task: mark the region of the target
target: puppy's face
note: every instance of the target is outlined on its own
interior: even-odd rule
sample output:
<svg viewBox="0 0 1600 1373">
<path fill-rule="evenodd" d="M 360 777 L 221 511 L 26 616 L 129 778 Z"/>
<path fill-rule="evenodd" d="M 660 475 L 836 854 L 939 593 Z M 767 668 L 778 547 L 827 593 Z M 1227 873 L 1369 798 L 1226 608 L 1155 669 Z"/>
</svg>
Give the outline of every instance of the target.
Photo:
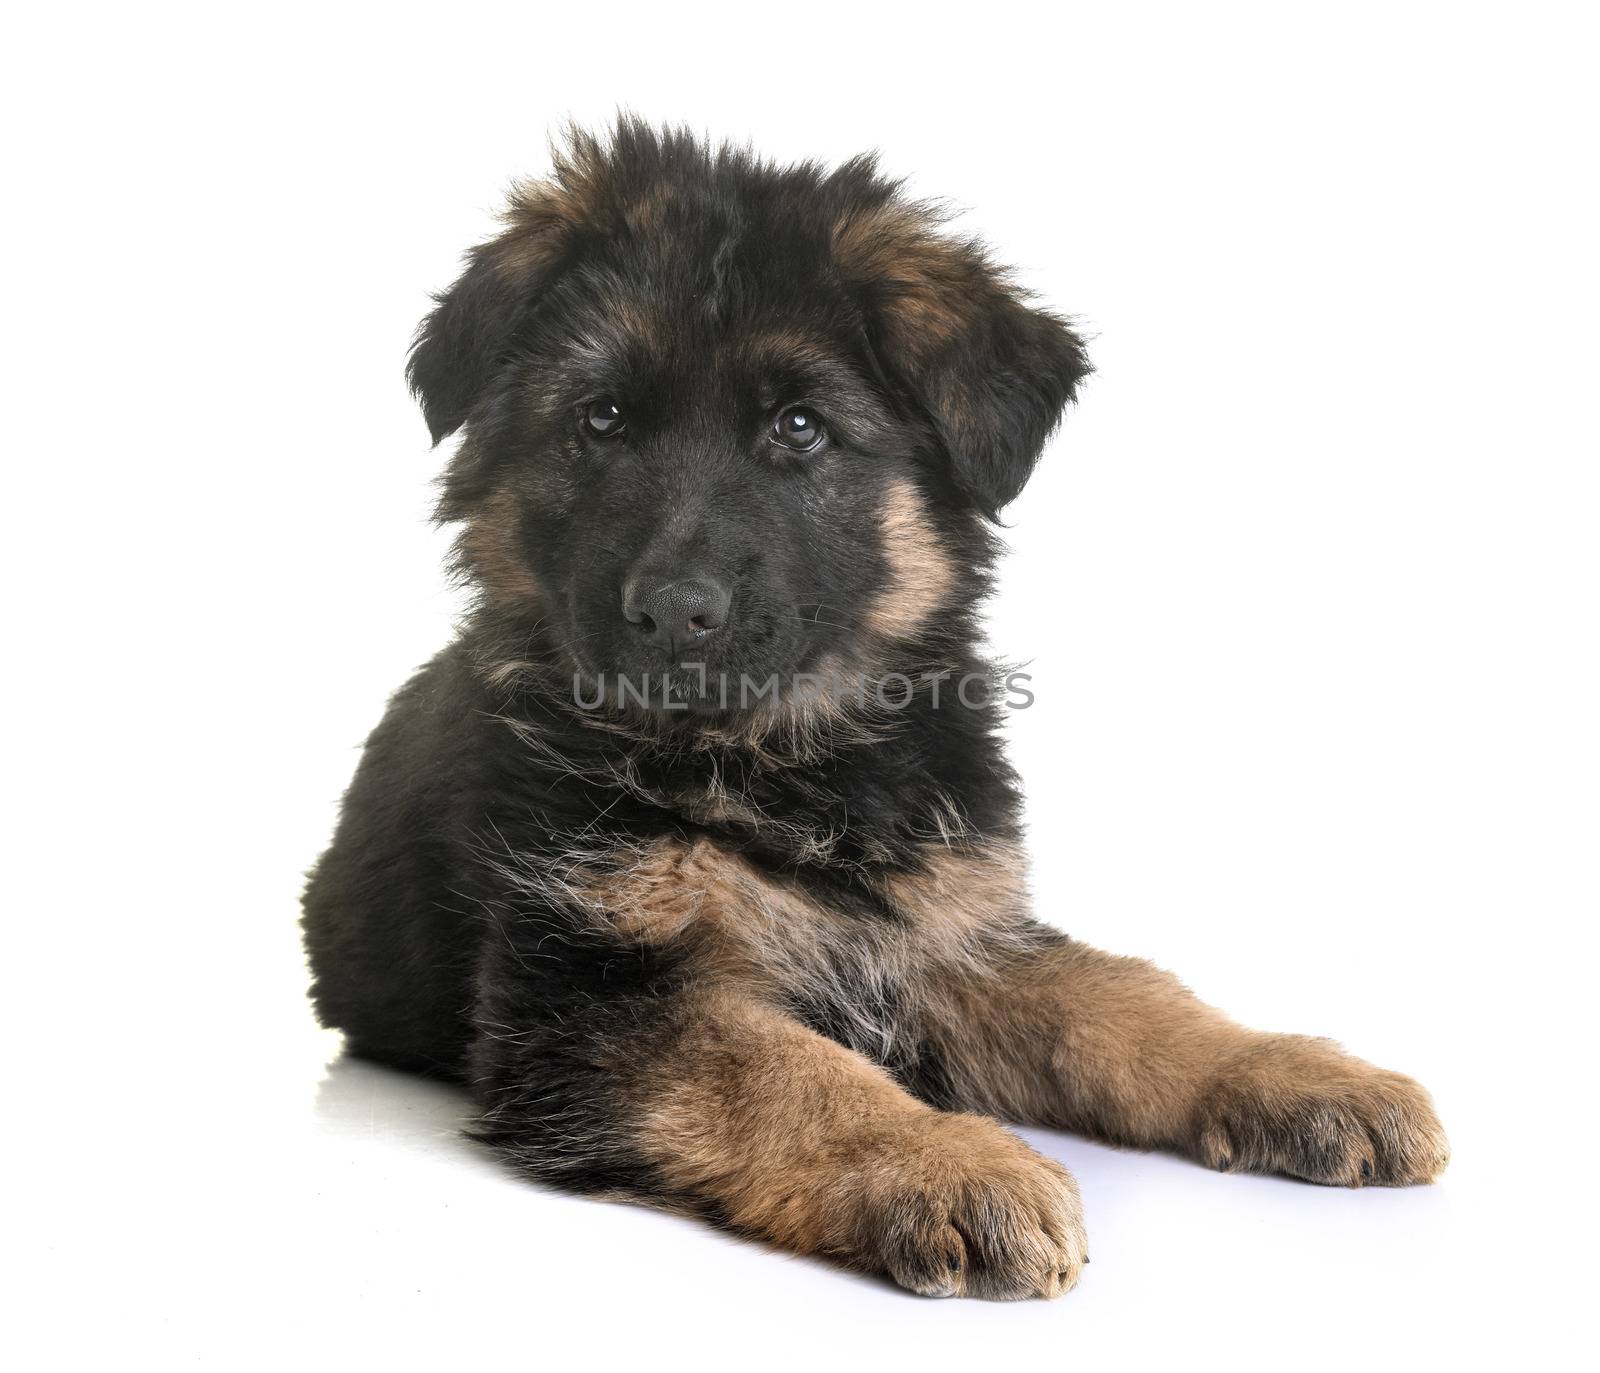
<svg viewBox="0 0 1600 1373">
<path fill-rule="evenodd" d="M 736 244 L 722 268 L 741 280 L 738 303 L 717 296 L 730 288 L 708 280 L 717 266 L 671 236 L 642 244 L 596 243 L 546 295 L 546 326 L 529 331 L 523 354 L 507 369 L 502 459 L 492 480 L 503 525 L 473 527 L 468 538 L 498 540 L 497 555 L 526 569 L 529 595 L 536 585 L 551 635 L 581 673 L 637 683 L 668 681 L 679 698 L 722 697 L 724 684 L 789 679 L 920 598 L 932 614 L 944 543 L 914 490 L 913 431 L 874 387 L 844 302 L 819 279 L 780 293 L 780 267 Z M 917 585 L 906 585 L 881 535 L 886 511 L 897 504 L 928 527 L 910 533 L 930 563 Z"/>
<path fill-rule="evenodd" d="M 777 170 L 625 123 L 606 147 L 580 137 L 552 183 L 525 188 L 512 203 L 509 231 L 483 248 L 422 329 L 410 370 L 436 438 L 464 425 L 468 434 L 447 475 L 442 515 L 463 520 L 462 563 L 525 654 L 547 653 L 583 677 L 632 683 L 656 702 L 733 709 L 802 673 L 869 670 L 912 648 L 929 655 L 968 636 L 990 544 L 981 520 L 1017 493 L 1085 366 L 1078 342 L 1056 319 L 1025 307 L 972 245 L 952 243 L 861 162 L 827 175 L 814 168 Z"/>
</svg>

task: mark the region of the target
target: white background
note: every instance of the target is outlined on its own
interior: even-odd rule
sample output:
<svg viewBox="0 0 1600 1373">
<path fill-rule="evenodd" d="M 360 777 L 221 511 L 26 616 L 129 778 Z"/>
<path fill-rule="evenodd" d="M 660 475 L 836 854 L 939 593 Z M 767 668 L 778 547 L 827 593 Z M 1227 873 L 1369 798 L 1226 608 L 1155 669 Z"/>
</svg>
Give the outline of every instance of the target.
<svg viewBox="0 0 1600 1373">
<path fill-rule="evenodd" d="M 600 6 L 37 6 L 10 20 L 5 69 L 7 768 L 8 1241 L 18 1367 L 1071 1367 L 1386 1368 L 1518 1358 L 1566 1367 L 1594 1256 L 1591 985 L 1597 908 L 1596 375 L 1593 46 L 1577 5 Z M 305 1009 L 297 892 L 384 696 L 448 637 L 457 607 L 426 512 L 439 463 L 400 376 L 408 336 L 515 174 L 539 172 L 558 121 L 604 122 L 619 104 L 788 157 L 835 159 L 874 145 L 918 193 L 950 197 L 1047 302 L 1082 319 L 1100 370 L 1017 505 L 992 638 L 1002 653 L 1031 660 L 1039 703 L 1015 718 L 1043 913 L 1093 943 L 1155 958 L 1247 1022 L 1329 1035 L 1432 1086 L 1456 1155 L 1436 1188 L 1349 1193 L 1235 1176 L 1035 1132 L 1083 1183 L 1095 1261 L 1077 1292 L 1054 1304 L 933 1303 L 642 1210 L 557 1197 L 510 1177 L 456 1135 L 464 1104 L 448 1091 L 345 1063 Z"/>
</svg>

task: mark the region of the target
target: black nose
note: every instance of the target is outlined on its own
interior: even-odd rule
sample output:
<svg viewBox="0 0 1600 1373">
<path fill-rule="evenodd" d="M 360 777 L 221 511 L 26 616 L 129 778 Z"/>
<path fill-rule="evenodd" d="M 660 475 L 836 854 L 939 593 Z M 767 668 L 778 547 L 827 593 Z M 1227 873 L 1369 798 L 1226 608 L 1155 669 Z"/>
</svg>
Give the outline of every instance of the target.
<svg viewBox="0 0 1600 1373">
<path fill-rule="evenodd" d="M 731 602 L 731 591 L 717 580 L 702 576 L 674 579 L 637 573 L 630 577 L 623 590 L 623 611 L 627 620 L 636 626 L 646 639 L 676 657 L 702 642 L 726 623 Z"/>
</svg>

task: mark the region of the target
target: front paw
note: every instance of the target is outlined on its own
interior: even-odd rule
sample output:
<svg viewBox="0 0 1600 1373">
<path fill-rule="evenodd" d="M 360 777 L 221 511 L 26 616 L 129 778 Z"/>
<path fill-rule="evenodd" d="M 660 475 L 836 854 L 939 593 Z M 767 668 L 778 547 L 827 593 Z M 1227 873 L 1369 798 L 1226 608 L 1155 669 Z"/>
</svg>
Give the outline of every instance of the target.
<svg viewBox="0 0 1600 1373">
<path fill-rule="evenodd" d="M 908 1148 L 905 1143 L 860 1178 L 863 1208 L 858 1241 L 870 1264 L 887 1272 L 900 1285 L 926 1296 L 968 1296 L 1002 1300 L 1059 1296 L 1075 1285 L 1087 1256 L 1079 1193 L 1071 1174 L 989 1119 L 962 1115 L 936 1115 Z"/>
<path fill-rule="evenodd" d="M 1357 1187 L 1370 1184 L 1397 1185 L 1431 1182 L 1448 1162 L 1448 1144 L 1427 1092 L 1409 1077 L 1379 1069 L 1346 1054 L 1329 1041 L 1292 1036 L 1266 1036 L 1231 1059 L 1206 1096 L 1196 1117 L 1194 1134 L 1198 1156 L 1211 1167 L 1281 1173 L 1318 1183 Z"/>
</svg>

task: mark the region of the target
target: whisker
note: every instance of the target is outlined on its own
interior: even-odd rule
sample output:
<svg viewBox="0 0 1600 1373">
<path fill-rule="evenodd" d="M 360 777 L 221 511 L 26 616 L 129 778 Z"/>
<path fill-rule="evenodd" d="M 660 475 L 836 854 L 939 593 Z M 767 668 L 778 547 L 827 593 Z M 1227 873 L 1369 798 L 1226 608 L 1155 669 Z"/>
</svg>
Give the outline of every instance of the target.
<svg viewBox="0 0 1600 1373">
<path fill-rule="evenodd" d="M 820 617 L 797 615 L 784 616 L 801 624 L 814 625 L 821 625 L 843 630 L 848 630 L 854 627 L 850 624 L 821 619 Z"/>
<path fill-rule="evenodd" d="M 807 621 L 821 623 L 835 623 L 836 627 L 845 628 L 855 627 L 846 617 L 841 617 L 843 623 L 821 620 L 823 610 L 837 610 L 826 602 L 816 601 L 807 601 L 804 596 L 791 598 L 791 603 L 798 613 L 803 606 L 809 605 L 813 608 L 810 616 L 802 615 L 796 616 Z"/>
</svg>

